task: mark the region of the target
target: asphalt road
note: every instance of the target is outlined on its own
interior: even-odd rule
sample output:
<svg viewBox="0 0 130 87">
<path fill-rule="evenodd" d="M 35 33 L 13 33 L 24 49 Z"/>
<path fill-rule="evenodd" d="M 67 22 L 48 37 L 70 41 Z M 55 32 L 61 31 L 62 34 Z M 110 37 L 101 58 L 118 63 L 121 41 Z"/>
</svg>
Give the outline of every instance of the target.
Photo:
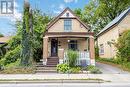
<svg viewBox="0 0 130 87">
<path fill-rule="evenodd" d="M 129 72 L 125 71 L 122 70 L 116 67 L 109 65 L 97 62 L 96 65 L 104 74 L 130 74 Z"/>
<path fill-rule="evenodd" d="M 50 83 L 48 84 L 0 84 L 0 87 L 130 87 L 130 83 L 104 83 L 100 84 L 92 83 L 85 83 L 87 84 L 83 83 L 85 84 L 81 83 L 76 83 L 78 84 L 74 83 L 67 83 L 69 84 L 65 83 L 64 84 L 60 83 L 59 84 L 57 83 L 53 83 L 55 84 Z"/>
</svg>

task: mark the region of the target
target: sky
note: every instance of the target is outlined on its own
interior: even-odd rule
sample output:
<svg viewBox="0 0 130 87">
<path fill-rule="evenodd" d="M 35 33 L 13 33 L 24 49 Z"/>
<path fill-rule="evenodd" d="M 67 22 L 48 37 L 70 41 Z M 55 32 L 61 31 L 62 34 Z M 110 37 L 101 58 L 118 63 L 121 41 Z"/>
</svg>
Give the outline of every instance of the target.
<svg viewBox="0 0 130 87">
<path fill-rule="evenodd" d="M 68 7 L 73 10 L 76 8 L 81 8 L 82 10 L 87 3 L 88 5 L 89 0 L 28 0 L 30 3 L 32 9 L 36 9 L 35 8 L 39 9 L 44 13 L 46 13 L 52 16 L 54 15 L 58 15 L 60 13 L 67 7 Z M 14 35 L 16 30 L 15 25 L 14 25 L 17 20 L 22 20 L 23 7 L 24 1 L 25 0 L 14 0 L 14 15 L 8 16 L 0 16 L 0 33 L 4 34 L 5 36 L 9 36 Z"/>
</svg>

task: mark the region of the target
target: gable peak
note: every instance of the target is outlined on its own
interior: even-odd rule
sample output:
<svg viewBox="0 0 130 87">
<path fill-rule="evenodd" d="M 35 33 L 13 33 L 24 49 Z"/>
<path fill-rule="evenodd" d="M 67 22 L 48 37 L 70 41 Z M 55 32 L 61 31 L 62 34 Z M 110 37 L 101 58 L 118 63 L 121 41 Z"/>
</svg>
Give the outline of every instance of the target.
<svg viewBox="0 0 130 87">
<path fill-rule="evenodd" d="M 70 18 L 74 17 L 75 17 L 75 16 L 72 10 L 68 7 L 61 13 L 63 14 L 59 17 L 64 18 L 65 18 L 68 17 L 66 18 L 72 17 Z"/>
</svg>

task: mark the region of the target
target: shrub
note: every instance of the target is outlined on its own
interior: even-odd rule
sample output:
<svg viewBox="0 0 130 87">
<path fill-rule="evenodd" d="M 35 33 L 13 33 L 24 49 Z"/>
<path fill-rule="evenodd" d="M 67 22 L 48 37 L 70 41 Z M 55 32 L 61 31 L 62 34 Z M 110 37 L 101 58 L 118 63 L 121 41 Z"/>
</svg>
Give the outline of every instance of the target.
<svg viewBox="0 0 130 87">
<path fill-rule="evenodd" d="M 0 64 L 0 71 L 4 69 L 3 65 Z"/>
<path fill-rule="evenodd" d="M 101 70 L 96 67 L 92 65 L 88 65 L 90 66 L 87 66 L 87 70 L 94 74 L 101 74 L 103 72 L 99 71 Z"/>
<path fill-rule="evenodd" d="M 58 64 L 57 67 L 57 71 L 61 73 L 68 73 L 69 69 L 70 69 L 68 64 Z"/>
<path fill-rule="evenodd" d="M 95 58 L 99 58 L 99 49 L 97 44 L 96 43 L 95 50 Z"/>
<path fill-rule="evenodd" d="M 115 58 L 99 58 L 96 60 L 100 61 L 104 61 L 107 62 L 116 63 L 114 59 Z"/>
<path fill-rule="evenodd" d="M 90 65 L 85 68 L 88 70 L 89 70 L 95 67 L 96 66 Z"/>
<path fill-rule="evenodd" d="M 18 58 L 20 58 L 21 48 L 21 46 L 16 47 L 14 50 L 12 50 L 7 53 L 6 54 L 3 59 L 5 60 L 4 63 L 4 65 L 6 65 L 14 62 L 17 61 Z"/>
<path fill-rule="evenodd" d="M 130 62 L 124 62 L 126 63 L 122 63 L 122 65 L 120 66 L 122 66 L 124 70 L 130 71 Z"/>
<path fill-rule="evenodd" d="M 15 68 L 19 67 L 20 63 L 20 59 L 18 59 L 18 60 L 12 63 L 6 65 L 6 68 Z"/>
<path fill-rule="evenodd" d="M 82 70 L 81 69 L 80 67 L 72 67 L 74 68 L 70 68 L 69 72 L 72 73 L 78 73 Z"/>
<path fill-rule="evenodd" d="M 76 51 L 68 50 L 67 55 L 68 59 L 68 63 L 70 67 L 75 67 L 77 62 L 78 55 Z"/>
<path fill-rule="evenodd" d="M 0 65 L 2 65 L 3 67 L 5 60 L 3 57 L 0 61 Z"/>
<path fill-rule="evenodd" d="M 117 57 L 121 58 L 121 59 L 126 61 L 126 60 L 130 61 L 130 30 L 128 30 L 124 32 L 123 33 L 119 38 L 116 44 L 115 45 L 118 51 L 117 56 Z"/>
<path fill-rule="evenodd" d="M 94 74 L 101 74 L 103 72 L 99 71 L 101 70 L 95 67 L 91 69 L 90 68 L 90 72 Z"/>
</svg>

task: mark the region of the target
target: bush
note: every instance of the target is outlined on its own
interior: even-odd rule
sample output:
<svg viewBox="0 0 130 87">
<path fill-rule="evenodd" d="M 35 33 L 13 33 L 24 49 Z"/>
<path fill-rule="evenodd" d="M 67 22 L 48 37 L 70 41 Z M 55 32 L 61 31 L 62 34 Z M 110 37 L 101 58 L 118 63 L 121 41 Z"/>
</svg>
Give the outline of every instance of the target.
<svg viewBox="0 0 130 87">
<path fill-rule="evenodd" d="M 122 66 L 124 70 L 130 71 L 130 62 L 124 62 L 126 63 L 122 63 Z"/>
<path fill-rule="evenodd" d="M 58 64 L 57 67 L 57 71 L 61 73 L 78 73 L 82 70 L 81 69 L 80 67 L 69 67 L 69 65 L 67 64 Z"/>
<path fill-rule="evenodd" d="M 95 50 L 95 58 L 99 58 L 99 49 L 97 44 L 96 43 Z"/>
<path fill-rule="evenodd" d="M 57 67 L 57 71 L 61 73 L 68 73 L 69 69 L 70 69 L 68 64 L 58 64 Z"/>
<path fill-rule="evenodd" d="M 99 71 L 101 70 L 96 67 L 92 65 L 88 65 L 90 66 L 87 66 L 87 70 L 91 72 L 93 74 L 101 74 L 103 72 Z"/>
<path fill-rule="evenodd" d="M 0 64 L 0 71 L 4 69 L 3 65 Z"/>
<path fill-rule="evenodd" d="M 99 69 L 95 67 L 96 68 L 94 68 L 89 71 L 94 74 L 100 74 L 103 73 L 99 70 L 101 69 Z"/>
<path fill-rule="evenodd" d="M 70 67 L 75 67 L 77 62 L 78 55 L 76 51 L 68 50 L 67 55 L 68 59 L 68 63 Z"/>
<path fill-rule="evenodd" d="M 5 67 L 8 68 L 15 68 L 19 67 L 20 63 L 20 59 L 18 59 L 18 60 L 12 63 L 6 65 Z"/>
<path fill-rule="evenodd" d="M 107 62 L 116 63 L 114 58 L 97 58 L 97 61 L 103 61 Z"/>
<path fill-rule="evenodd" d="M 118 39 L 117 43 L 115 45 L 118 51 L 117 56 L 118 57 L 125 61 L 128 60 L 126 61 L 130 61 L 130 30 L 128 30 L 124 32 L 123 33 Z"/>
<path fill-rule="evenodd" d="M 70 68 L 69 72 L 72 73 L 78 73 L 82 70 L 81 69 L 80 67 L 72 67 L 74 68 Z"/>
<path fill-rule="evenodd" d="M 21 46 L 16 47 L 15 49 L 8 52 L 6 54 L 3 59 L 5 60 L 4 63 L 4 65 L 6 65 L 14 62 L 17 61 L 18 58 L 20 58 L 21 48 Z"/>
<path fill-rule="evenodd" d="M 96 66 L 90 65 L 85 68 L 88 70 L 89 70 L 95 67 Z"/>
</svg>

